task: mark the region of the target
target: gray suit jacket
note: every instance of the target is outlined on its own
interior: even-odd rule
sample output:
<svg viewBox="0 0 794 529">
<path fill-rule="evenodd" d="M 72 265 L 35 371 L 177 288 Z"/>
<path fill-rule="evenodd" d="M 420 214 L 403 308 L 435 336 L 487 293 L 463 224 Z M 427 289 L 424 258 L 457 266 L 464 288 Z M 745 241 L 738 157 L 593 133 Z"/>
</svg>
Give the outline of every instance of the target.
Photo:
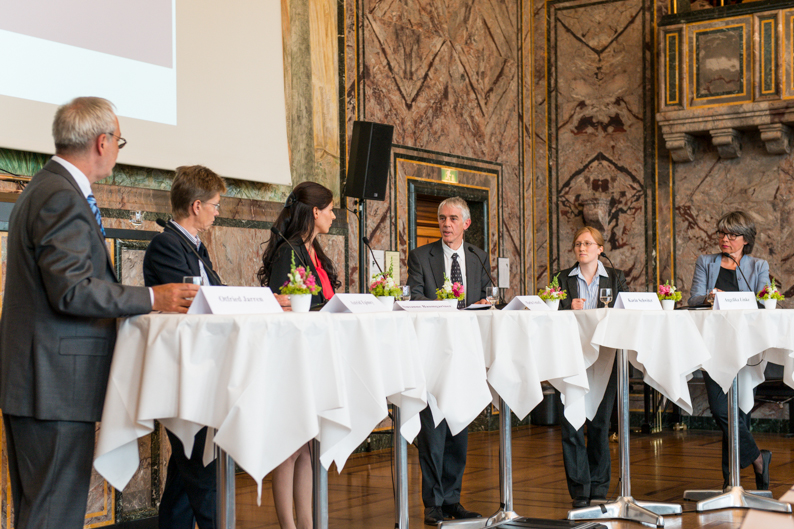
<svg viewBox="0 0 794 529">
<path fill-rule="evenodd" d="M 708 293 L 713 289 L 720 271 L 722 254 L 699 255 L 696 264 L 688 305 L 693 306 L 703 304 Z M 745 254 L 740 261 L 740 267 L 750 284 L 745 281 L 741 273 L 737 271 L 737 281 L 741 291 L 751 291 L 758 293 L 766 284 L 770 283 L 768 262 Z"/>
<path fill-rule="evenodd" d="M 33 178 L 15 204 L 9 223 L 6 287 L 0 329 L 0 407 L 4 413 L 46 420 L 84 421 L 91 422 L 100 420 L 116 334 L 116 317 L 151 312 L 150 294 L 146 288 L 123 286 L 117 283 L 102 234 L 89 205 L 66 168 L 51 160 Z"/>
<path fill-rule="evenodd" d="M 408 284 L 411 288 L 411 300 L 436 300 L 436 290 L 443 286 L 445 269 L 442 241 L 438 241 L 422 246 L 411 251 L 408 257 Z M 486 287 L 490 285 L 490 280 L 483 269 L 483 262 L 486 269 L 490 269 L 489 258 L 484 251 L 464 241 L 466 277 L 466 306 L 486 298 Z"/>
</svg>

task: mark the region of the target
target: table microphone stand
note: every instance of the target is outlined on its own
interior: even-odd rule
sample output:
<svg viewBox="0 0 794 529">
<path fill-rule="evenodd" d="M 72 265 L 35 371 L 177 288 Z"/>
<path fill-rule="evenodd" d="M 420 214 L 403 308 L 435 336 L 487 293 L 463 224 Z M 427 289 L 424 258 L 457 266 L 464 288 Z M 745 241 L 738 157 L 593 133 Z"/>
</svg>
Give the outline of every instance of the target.
<svg viewBox="0 0 794 529">
<path fill-rule="evenodd" d="M 737 377 L 735 377 L 728 393 L 727 406 L 728 413 L 729 463 L 730 472 L 729 485 L 721 495 L 718 491 L 685 491 L 684 499 L 693 499 L 712 493 L 717 493 L 717 495 L 698 502 L 696 508 L 697 512 L 703 512 L 728 508 L 746 508 L 787 513 L 792 513 L 791 504 L 771 499 L 771 491 L 760 491 L 748 492 L 740 486 L 739 419 L 738 390 Z"/>
<path fill-rule="evenodd" d="M 226 452 L 215 444 L 217 486 L 216 491 L 217 508 L 216 511 L 216 526 L 220 529 L 235 529 L 236 522 L 235 489 L 235 464 L 233 459 Z"/>
<path fill-rule="evenodd" d="M 576 509 L 569 511 L 568 520 L 622 519 L 664 527 L 663 514 L 682 514 L 682 507 L 678 504 L 637 501 L 631 496 L 630 486 L 629 427 L 629 394 L 628 355 L 624 349 L 618 349 L 617 354 L 617 381 L 618 413 L 620 484 L 620 496 L 614 501 L 599 505 Z"/>
<path fill-rule="evenodd" d="M 499 401 L 500 462 L 500 508 L 494 514 L 487 518 L 480 518 L 449 521 L 443 522 L 438 526 L 443 527 L 467 529 L 477 529 L 496 526 L 502 523 L 520 517 L 513 509 L 512 472 L 512 456 L 511 445 L 512 441 L 511 420 L 511 409 L 500 396 Z"/>
</svg>

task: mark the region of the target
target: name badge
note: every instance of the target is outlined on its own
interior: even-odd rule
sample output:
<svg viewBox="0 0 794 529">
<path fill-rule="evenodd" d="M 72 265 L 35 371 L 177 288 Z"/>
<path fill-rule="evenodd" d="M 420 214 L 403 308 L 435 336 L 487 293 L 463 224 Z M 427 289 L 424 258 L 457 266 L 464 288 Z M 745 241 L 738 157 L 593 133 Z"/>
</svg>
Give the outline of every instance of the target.
<svg viewBox="0 0 794 529">
<path fill-rule="evenodd" d="M 615 303 L 614 308 L 620 309 L 637 310 L 662 310 L 661 304 L 656 293 L 644 292 L 620 292 Z"/>
<path fill-rule="evenodd" d="M 457 311 L 457 300 L 422 300 L 420 301 L 400 301 L 396 302 L 394 310 L 397 311 L 420 312 L 438 312 Z"/>
<path fill-rule="evenodd" d="M 543 310 L 545 311 L 552 310 L 538 295 L 529 295 L 525 296 L 516 296 L 501 310 L 522 310 L 526 309 L 531 310 Z"/>
<path fill-rule="evenodd" d="M 362 294 L 343 293 L 336 294 L 322 307 L 321 312 L 340 313 L 366 313 L 390 311 L 387 307 L 372 294 Z"/>
<path fill-rule="evenodd" d="M 753 309 L 757 309 L 758 307 L 756 300 L 755 293 L 751 292 L 716 292 L 713 308 L 715 310 L 730 310 Z"/>
<path fill-rule="evenodd" d="M 202 286 L 188 310 L 187 314 L 258 314 L 281 313 L 283 310 L 270 289 L 266 287 Z"/>
</svg>

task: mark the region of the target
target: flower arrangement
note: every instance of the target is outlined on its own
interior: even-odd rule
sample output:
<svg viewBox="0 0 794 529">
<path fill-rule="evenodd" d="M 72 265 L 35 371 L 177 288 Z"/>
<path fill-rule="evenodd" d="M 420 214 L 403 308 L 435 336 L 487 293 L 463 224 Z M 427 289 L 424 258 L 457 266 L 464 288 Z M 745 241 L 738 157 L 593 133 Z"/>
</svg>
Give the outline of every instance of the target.
<svg viewBox="0 0 794 529">
<path fill-rule="evenodd" d="M 544 289 L 538 290 L 538 296 L 544 301 L 563 300 L 567 298 L 567 292 L 560 287 L 558 278 L 560 274 L 556 274 L 549 285 Z"/>
<path fill-rule="evenodd" d="M 296 268 L 295 261 L 295 255 L 292 251 L 291 270 L 288 275 L 288 279 L 280 289 L 280 293 L 286 295 L 317 294 L 321 291 L 321 286 L 317 284 L 316 280 L 312 273 L 308 271 L 302 266 Z"/>
<path fill-rule="evenodd" d="M 767 300 L 772 299 L 777 300 L 781 300 L 785 299 L 784 295 L 780 292 L 776 285 L 774 278 L 770 286 L 770 284 L 765 285 L 763 289 L 756 296 L 758 300 Z"/>
<path fill-rule="evenodd" d="M 465 300 L 465 290 L 462 284 L 458 282 L 452 283 L 450 279 L 444 273 L 444 283 L 442 287 L 436 290 L 437 298 L 439 300 L 450 299 Z"/>
<path fill-rule="evenodd" d="M 401 290 L 393 278 L 393 263 L 391 263 L 387 271 L 375 275 L 372 280 L 369 287 L 370 293 L 377 297 L 390 296 L 398 297 L 402 294 Z"/>
<path fill-rule="evenodd" d="M 657 290 L 657 296 L 659 300 L 672 300 L 677 302 L 682 300 L 682 295 L 680 291 L 678 291 L 674 285 L 670 285 L 669 279 L 664 285 L 658 285 Z"/>
</svg>

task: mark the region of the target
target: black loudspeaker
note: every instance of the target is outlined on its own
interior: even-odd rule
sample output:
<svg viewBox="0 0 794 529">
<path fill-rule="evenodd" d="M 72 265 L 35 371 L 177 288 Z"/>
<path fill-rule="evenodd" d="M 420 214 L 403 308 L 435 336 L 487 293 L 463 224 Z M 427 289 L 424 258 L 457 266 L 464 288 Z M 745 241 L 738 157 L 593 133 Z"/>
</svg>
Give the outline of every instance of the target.
<svg viewBox="0 0 794 529">
<path fill-rule="evenodd" d="M 364 121 L 354 121 L 353 128 L 347 176 L 344 193 L 347 197 L 383 201 L 385 198 L 394 126 Z"/>
</svg>

